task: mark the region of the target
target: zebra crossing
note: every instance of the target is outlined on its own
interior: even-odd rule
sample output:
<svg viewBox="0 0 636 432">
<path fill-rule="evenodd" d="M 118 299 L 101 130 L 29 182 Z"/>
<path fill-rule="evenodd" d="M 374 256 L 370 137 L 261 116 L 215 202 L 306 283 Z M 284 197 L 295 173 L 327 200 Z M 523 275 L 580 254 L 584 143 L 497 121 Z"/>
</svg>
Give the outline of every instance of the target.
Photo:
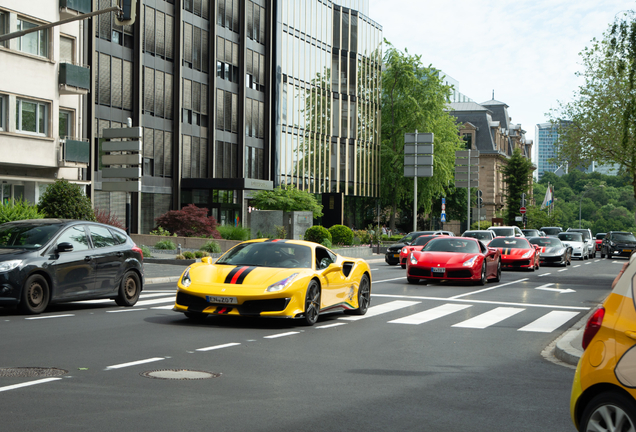
<svg viewBox="0 0 636 432">
<path fill-rule="evenodd" d="M 386 301 L 370 307 L 365 315 L 357 316 L 344 316 L 337 318 L 341 323 L 373 319 L 380 320 L 384 316 L 388 316 L 386 323 L 392 324 L 416 326 L 428 323 L 442 318 L 451 317 L 463 311 L 469 315 L 474 309 L 476 313 L 471 317 L 452 324 L 451 328 L 482 330 L 504 324 L 513 317 L 519 318 L 514 322 L 525 322 L 516 330 L 521 332 L 550 333 L 556 330 L 589 309 L 585 307 L 565 307 L 553 306 L 551 311 L 548 305 L 538 305 L 530 304 L 526 307 L 518 303 L 513 306 L 499 305 L 495 302 L 477 302 L 465 303 L 454 301 L 430 307 L 430 301 L 399 299 Z M 147 310 L 169 310 L 173 308 L 175 296 L 166 292 L 144 292 L 133 308 L 116 310 L 120 311 Z M 426 309 L 411 313 L 405 313 L 408 308 L 417 309 L 422 307 Z M 444 302 L 443 298 L 436 298 L 435 303 Z M 537 310 L 542 311 L 537 319 Z M 396 313 L 403 315 L 395 318 Z M 484 307 L 490 308 L 483 312 Z M 92 303 L 105 301 L 90 301 Z"/>
</svg>

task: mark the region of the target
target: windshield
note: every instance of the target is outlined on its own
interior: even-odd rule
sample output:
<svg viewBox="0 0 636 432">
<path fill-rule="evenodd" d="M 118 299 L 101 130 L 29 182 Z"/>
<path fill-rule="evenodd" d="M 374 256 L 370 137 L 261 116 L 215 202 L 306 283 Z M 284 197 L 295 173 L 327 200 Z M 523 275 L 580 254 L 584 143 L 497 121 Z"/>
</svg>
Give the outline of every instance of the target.
<svg viewBox="0 0 636 432">
<path fill-rule="evenodd" d="M 475 231 L 473 232 L 466 232 L 461 236 L 465 237 L 469 237 L 474 238 L 481 240 L 491 240 L 493 235 L 489 232 L 483 232 Z"/>
<path fill-rule="evenodd" d="M 426 244 L 432 239 L 436 237 L 434 236 L 421 236 L 417 238 L 416 238 L 414 242 L 410 245 L 415 246 L 421 246 Z"/>
<path fill-rule="evenodd" d="M 607 233 L 600 233 L 596 234 L 596 240 L 601 240 L 605 238 L 606 234 Z"/>
<path fill-rule="evenodd" d="M 558 235 L 561 231 L 562 233 L 562 229 L 558 228 L 553 228 L 543 227 L 545 228 L 541 228 L 541 231 L 545 232 L 546 235 Z"/>
<path fill-rule="evenodd" d="M 476 241 L 460 237 L 455 237 L 450 239 L 442 238 L 438 238 L 430 241 L 423 249 L 423 251 L 444 252 L 471 253 L 478 253 L 480 252 L 478 244 Z"/>
<path fill-rule="evenodd" d="M 561 242 L 558 238 L 548 237 L 535 237 L 537 238 L 532 238 L 528 241 L 532 244 L 536 244 L 539 245 L 543 247 L 562 247 L 562 243 Z"/>
<path fill-rule="evenodd" d="M 490 228 L 495 234 L 495 236 L 513 237 L 515 236 L 514 229 L 512 228 Z"/>
<path fill-rule="evenodd" d="M 541 235 L 538 230 L 534 230 L 522 230 L 522 233 L 527 237 L 538 237 Z"/>
<path fill-rule="evenodd" d="M 216 264 L 220 264 L 242 266 L 257 266 L 283 268 L 312 268 L 312 251 L 310 247 L 301 245 L 290 244 L 282 242 L 269 242 L 248 243 L 241 244 L 232 249 L 227 253 L 217 260 Z"/>
<path fill-rule="evenodd" d="M 585 230 L 571 230 L 568 232 L 577 232 L 581 234 L 584 240 L 588 240 L 591 239 L 591 235 L 590 235 L 589 231 Z"/>
<path fill-rule="evenodd" d="M 38 249 L 48 242 L 60 228 L 60 225 L 24 224 L 9 224 L 0 225 L 0 247 L 5 248 L 17 248 Z"/>
<path fill-rule="evenodd" d="M 557 236 L 560 240 L 578 242 L 583 242 L 582 234 L 578 233 L 561 233 Z"/>
<path fill-rule="evenodd" d="M 612 240 L 615 241 L 627 241 L 636 242 L 636 239 L 632 233 L 614 233 L 612 236 Z"/>
<path fill-rule="evenodd" d="M 514 249 L 526 249 L 531 248 L 527 240 L 519 238 L 496 238 L 490 242 L 489 247 L 509 248 Z"/>
</svg>

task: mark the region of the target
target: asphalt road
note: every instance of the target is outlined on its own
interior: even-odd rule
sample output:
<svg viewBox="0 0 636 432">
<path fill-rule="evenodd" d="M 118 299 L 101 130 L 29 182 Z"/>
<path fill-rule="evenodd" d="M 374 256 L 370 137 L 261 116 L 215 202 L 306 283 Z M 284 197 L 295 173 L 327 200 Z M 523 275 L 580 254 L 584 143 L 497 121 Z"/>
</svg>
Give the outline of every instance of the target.
<svg viewBox="0 0 636 432">
<path fill-rule="evenodd" d="M 218 317 L 196 324 L 171 310 L 175 283 L 148 285 L 135 308 L 117 308 L 113 302 L 84 302 L 55 306 L 40 317 L 25 317 L 7 309 L 0 309 L 0 368 L 58 368 L 61 376 L 0 376 L 1 431 L 270 431 L 293 430 L 322 431 L 537 431 L 575 431 L 569 419 L 569 395 L 574 369 L 550 361 L 541 354 L 544 348 L 604 299 L 624 260 L 575 261 L 568 268 L 545 267 L 536 272 L 505 271 L 501 282 L 481 286 L 445 284 L 408 285 L 403 269 L 373 260 L 372 307 L 364 318 L 337 314 L 323 315 L 314 327 L 303 327 L 293 320 Z M 160 370 L 209 372 L 220 376 L 202 379 L 160 379 L 141 375 Z M 183 378 L 184 372 L 174 372 L 172 377 Z"/>
</svg>

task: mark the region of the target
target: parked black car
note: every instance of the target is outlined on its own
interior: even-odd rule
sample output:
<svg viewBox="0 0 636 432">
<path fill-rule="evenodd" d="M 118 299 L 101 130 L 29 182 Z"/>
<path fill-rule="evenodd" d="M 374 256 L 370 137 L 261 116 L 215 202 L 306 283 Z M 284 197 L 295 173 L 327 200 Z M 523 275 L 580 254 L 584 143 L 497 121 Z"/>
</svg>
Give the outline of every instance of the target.
<svg viewBox="0 0 636 432">
<path fill-rule="evenodd" d="M 629 257 L 634 250 L 636 250 L 636 238 L 633 233 L 627 232 L 609 231 L 606 235 L 601 244 L 601 258 L 606 257 L 610 259 L 616 256 L 622 256 Z"/>
<path fill-rule="evenodd" d="M 385 261 L 390 265 L 395 265 L 400 264 L 400 252 L 402 248 L 406 245 L 410 245 L 417 237 L 424 235 L 430 235 L 434 234 L 441 233 L 441 231 L 415 231 L 417 232 L 412 232 L 401 238 L 397 243 L 392 245 L 388 247 L 385 256 Z"/>
<path fill-rule="evenodd" d="M 143 287 L 143 253 L 124 231 L 111 226 L 87 221 L 52 219 L 37 219 L 11 222 L 0 225 L 0 306 L 17 306 L 22 313 L 38 314 L 44 311 L 49 304 L 90 299 L 114 299 L 119 306 L 131 306 L 136 303 Z"/>
</svg>

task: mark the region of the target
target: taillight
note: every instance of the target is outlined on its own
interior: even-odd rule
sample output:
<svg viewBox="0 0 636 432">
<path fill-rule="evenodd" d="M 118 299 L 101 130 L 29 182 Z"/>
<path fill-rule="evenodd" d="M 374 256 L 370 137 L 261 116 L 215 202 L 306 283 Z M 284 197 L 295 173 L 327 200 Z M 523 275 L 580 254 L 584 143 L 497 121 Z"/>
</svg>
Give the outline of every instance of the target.
<svg viewBox="0 0 636 432">
<path fill-rule="evenodd" d="M 604 307 L 599 307 L 590 317 L 587 321 L 583 336 L 582 342 L 582 346 L 584 350 L 585 350 L 591 341 L 598 332 L 600 330 L 605 313 Z"/>
<path fill-rule="evenodd" d="M 141 256 L 142 261 L 143 259 L 143 252 L 141 248 L 140 248 L 135 244 L 132 249 L 133 252 L 138 252 Z"/>
</svg>

